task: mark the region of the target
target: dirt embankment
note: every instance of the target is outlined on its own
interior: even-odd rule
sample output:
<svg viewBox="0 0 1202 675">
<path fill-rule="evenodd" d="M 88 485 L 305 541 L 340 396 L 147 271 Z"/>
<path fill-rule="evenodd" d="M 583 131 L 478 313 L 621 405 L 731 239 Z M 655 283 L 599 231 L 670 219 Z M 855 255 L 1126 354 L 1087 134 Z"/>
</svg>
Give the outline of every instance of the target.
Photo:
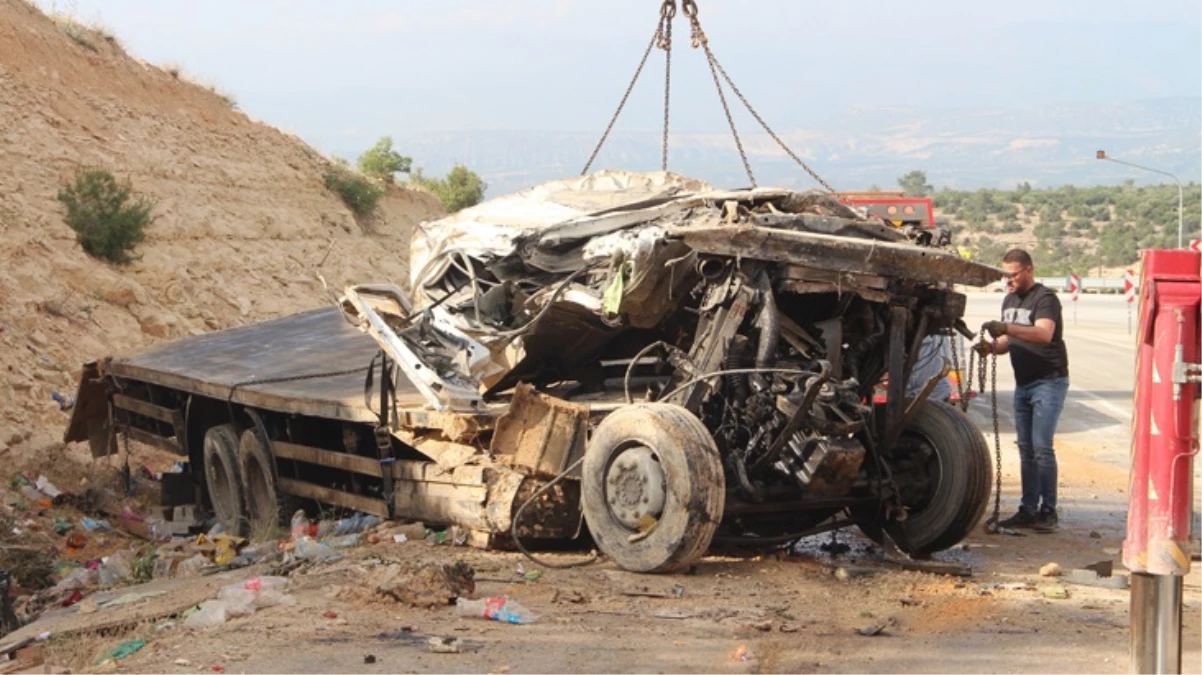
<svg viewBox="0 0 1202 675">
<path fill-rule="evenodd" d="M 0 0 L 0 381 L 0 449 L 5 463 L 39 454 L 38 449 L 60 437 L 66 417 L 51 395 L 73 393 L 79 365 L 86 360 L 142 348 L 155 342 L 260 320 L 328 302 L 315 273 L 319 271 L 335 293 L 348 283 L 405 279 L 409 234 L 416 224 L 444 213 L 431 195 L 391 187 L 370 222 L 357 219 L 322 182 L 329 161 L 296 137 L 251 119 L 218 95 L 168 71 L 126 55 L 115 42 L 94 38 L 90 47 L 68 37 L 52 20 L 21 0 Z M 133 265 L 119 268 L 88 257 L 79 247 L 54 196 L 80 166 L 98 166 L 132 182 L 135 192 L 156 200 L 155 219 Z"/>
</svg>

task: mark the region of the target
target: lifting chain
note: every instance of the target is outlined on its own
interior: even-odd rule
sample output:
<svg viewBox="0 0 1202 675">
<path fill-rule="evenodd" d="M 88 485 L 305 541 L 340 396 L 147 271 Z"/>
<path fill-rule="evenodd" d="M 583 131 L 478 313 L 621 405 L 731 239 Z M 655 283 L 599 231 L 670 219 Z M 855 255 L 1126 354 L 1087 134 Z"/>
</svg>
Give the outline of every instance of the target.
<svg viewBox="0 0 1202 675">
<path fill-rule="evenodd" d="M 729 107 L 722 84 L 723 79 L 747 110 L 779 147 L 829 193 L 835 193 L 834 189 L 812 169 L 774 132 L 742 93 L 710 49 L 707 37 L 699 21 L 696 0 L 681 0 L 681 8 L 690 23 L 690 41 L 693 48 L 703 49 L 724 112 L 751 187 L 758 186 Z M 653 47 L 658 47 L 665 50 L 665 84 L 661 168 L 667 171 L 670 101 L 672 22 L 677 12 L 676 0 L 663 0 L 656 29 L 616 110 L 580 175 L 587 174 L 621 113 L 637 81 Z"/>
<path fill-rule="evenodd" d="M 670 98 L 671 87 L 672 25 L 677 11 L 675 0 L 665 0 L 661 6 L 660 33 L 659 47 L 665 51 L 665 75 L 661 169 L 667 172 L 668 160 L 669 128 Z"/>
<path fill-rule="evenodd" d="M 995 479 L 993 515 L 986 521 L 985 528 L 986 533 L 997 534 L 1000 530 L 1000 498 L 1002 474 L 1002 458 L 1001 453 L 996 381 L 997 377 L 997 363 L 998 357 L 996 353 L 992 353 L 988 359 L 990 363 L 990 380 L 991 412 L 995 451 Z M 979 388 L 983 396 L 985 389 L 986 363 L 987 357 L 981 356 L 979 363 Z"/>
</svg>

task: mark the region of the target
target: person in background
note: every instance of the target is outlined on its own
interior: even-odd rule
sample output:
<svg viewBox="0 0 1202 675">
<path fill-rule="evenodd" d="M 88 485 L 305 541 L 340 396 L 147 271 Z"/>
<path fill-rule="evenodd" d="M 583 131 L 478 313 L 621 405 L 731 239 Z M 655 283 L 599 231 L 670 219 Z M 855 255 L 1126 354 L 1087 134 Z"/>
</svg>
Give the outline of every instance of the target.
<svg viewBox="0 0 1202 675">
<path fill-rule="evenodd" d="M 1003 256 L 1002 267 L 1008 292 L 1002 304 L 1002 320 L 987 322 L 982 329 L 995 339 L 991 342 L 983 340 L 974 347 L 981 354 L 1009 354 L 1015 377 L 1014 410 L 1017 440 L 1020 455 L 1022 492 L 1021 502 L 1016 514 L 998 523 L 1003 527 L 1054 531 L 1058 526 L 1057 499 L 1058 468 L 1054 448 L 1054 436 L 1069 385 L 1068 359 L 1064 341 L 1061 303 L 1053 291 L 1034 281 L 1032 257 L 1023 249 L 1012 249 Z"/>
</svg>

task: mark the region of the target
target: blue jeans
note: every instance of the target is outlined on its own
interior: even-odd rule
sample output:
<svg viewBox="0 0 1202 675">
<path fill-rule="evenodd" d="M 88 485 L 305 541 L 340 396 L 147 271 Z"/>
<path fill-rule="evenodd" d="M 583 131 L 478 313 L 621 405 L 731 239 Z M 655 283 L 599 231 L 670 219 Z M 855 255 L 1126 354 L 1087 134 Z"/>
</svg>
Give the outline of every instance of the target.
<svg viewBox="0 0 1202 675">
<path fill-rule="evenodd" d="M 1058 471 L 1053 444 L 1055 431 L 1069 385 L 1068 376 L 1038 381 L 1016 387 L 1014 395 L 1014 405 L 1017 441 L 1021 460 L 1022 508 L 1035 514 L 1041 506 L 1046 509 L 1056 509 Z"/>
</svg>

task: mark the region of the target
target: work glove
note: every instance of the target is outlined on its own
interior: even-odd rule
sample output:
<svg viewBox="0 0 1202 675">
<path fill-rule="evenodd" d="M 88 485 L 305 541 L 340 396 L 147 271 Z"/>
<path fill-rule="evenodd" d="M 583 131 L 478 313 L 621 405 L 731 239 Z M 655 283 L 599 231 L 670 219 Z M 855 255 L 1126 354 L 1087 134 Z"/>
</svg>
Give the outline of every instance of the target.
<svg viewBox="0 0 1202 675">
<path fill-rule="evenodd" d="M 1000 321 L 989 321 L 982 326 L 982 330 L 989 333 L 990 336 L 996 339 L 1007 334 L 1008 330 L 1008 324 Z"/>
<path fill-rule="evenodd" d="M 982 341 L 976 343 L 971 347 L 979 356 L 983 357 L 994 353 L 994 347 L 992 342 L 982 340 Z"/>
</svg>

